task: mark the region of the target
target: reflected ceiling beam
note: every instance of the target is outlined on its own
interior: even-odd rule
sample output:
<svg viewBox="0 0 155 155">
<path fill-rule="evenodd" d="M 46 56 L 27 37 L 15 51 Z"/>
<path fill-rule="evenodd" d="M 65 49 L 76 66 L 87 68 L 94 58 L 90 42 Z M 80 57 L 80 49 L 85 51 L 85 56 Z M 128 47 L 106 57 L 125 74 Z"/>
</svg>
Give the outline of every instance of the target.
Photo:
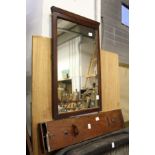
<svg viewBox="0 0 155 155">
<path fill-rule="evenodd" d="M 57 28 L 60 30 L 65 33 L 62 34 L 66 33 L 69 34 L 76 33 L 77 35 L 81 35 L 88 38 L 93 39 L 94 39 L 94 36 L 90 36 L 92 37 L 88 36 L 88 33 L 87 35 L 83 33 L 75 31 L 76 30 L 70 29 L 70 30 L 63 28 Z M 59 35 L 58 37 L 60 37 Z"/>
<path fill-rule="evenodd" d="M 63 33 L 65 34 L 61 35 L 61 37 L 58 37 L 58 41 L 56 42 L 58 42 L 58 46 L 59 46 L 65 43 L 70 41 L 71 40 L 72 40 L 77 37 L 78 37 L 78 35 L 74 33 L 73 33 L 70 35 L 66 34 L 68 33 Z"/>
<path fill-rule="evenodd" d="M 80 36 L 83 36 L 90 39 L 94 39 L 95 37 L 96 36 L 89 37 L 88 35 L 75 31 L 74 29 L 70 30 L 62 28 L 60 28 L 58 29 L 62 31 L 62 33 L 58 35 L 58 45 L 60 45 L 73 39 Z"/>
</svg>

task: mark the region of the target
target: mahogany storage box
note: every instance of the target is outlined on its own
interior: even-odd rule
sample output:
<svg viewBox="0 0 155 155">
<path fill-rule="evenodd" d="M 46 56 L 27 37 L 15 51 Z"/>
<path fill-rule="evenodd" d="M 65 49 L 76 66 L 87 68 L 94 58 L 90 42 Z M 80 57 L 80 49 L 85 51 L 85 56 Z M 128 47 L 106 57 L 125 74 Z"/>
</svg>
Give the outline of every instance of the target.
<svg viewBox="0 0 155 155">
<path fill-rule="evenodd" d="M 124 128 L 124 122 L 121 110 L 112 110 L 114 111 L 105 112 L 101 112 L 101 113 L 84 116 L 77 117 L 75 118 L 71 118 L 53 121 L 50 121 L 39 124 L 40 131 L 41 135 L 42 148 L 43 152 L 49 152 L 63 148 L 67 146 L 82 142 L 83 141 L 99 136 Z"/>
</svg>

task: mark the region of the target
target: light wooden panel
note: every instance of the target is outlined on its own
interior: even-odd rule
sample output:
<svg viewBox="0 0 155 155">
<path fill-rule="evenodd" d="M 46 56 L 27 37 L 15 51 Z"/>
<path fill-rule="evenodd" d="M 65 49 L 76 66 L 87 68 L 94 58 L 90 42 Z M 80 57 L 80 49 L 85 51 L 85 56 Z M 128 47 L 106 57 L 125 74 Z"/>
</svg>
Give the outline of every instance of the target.
<svg viewBox="0 0 155 155">
<path fill-rule="evenodd" d="M 52 120 L 51 97 L 51 50 L 51 40 L 48 38 L 47 38 L 35 36 L 32 39 L 33 43 L 32 52 L 32 142 L 34 155 L 38 155 L 42 154 L 40 152 L 39 139 L 37 130 L 38 126 L 38 123 L 46 121 Z"/>
<path fill-rule="evenodd" d="M 108 111 L 116 109 L 120 109 L 120 94 L 119 77 L 119 72 L 118 59 L 118 55 L 114 53 L 110 52 L 108 52 L 101 50 L 101 78 L 102 84 L 101 82 L 102 88 L 102 110 L 104 111 Z"/>
<path fill-rule="evenodd" d="M 119 70 L 120 86 L 120 104 L 122 111 L 124 119 L 125 122 L 129 121 L 129 68 L 124 66 L 119 66 Z"/>
<path fill-rule="evenodd" d="M 51 40 L 52 39 L 39 36 L 34 36 L 33 38 L 32 59 L 32 142 L 34 155 L 41 155 L 39 143 L 39 139 L 37 130 L 38 124 L 38 123 L 52 120 L 52 115 L 51 88 Z M 102 109 L 104 111 L 109 111 L 113 110 L 118 109 L 120 108 L 119 77 L 118 59 L 118 55 L 110 52 L 102 51 L 101 52 L 101 66 L 102 94 L 102 98 L 103 102 Z"/>
</svg>

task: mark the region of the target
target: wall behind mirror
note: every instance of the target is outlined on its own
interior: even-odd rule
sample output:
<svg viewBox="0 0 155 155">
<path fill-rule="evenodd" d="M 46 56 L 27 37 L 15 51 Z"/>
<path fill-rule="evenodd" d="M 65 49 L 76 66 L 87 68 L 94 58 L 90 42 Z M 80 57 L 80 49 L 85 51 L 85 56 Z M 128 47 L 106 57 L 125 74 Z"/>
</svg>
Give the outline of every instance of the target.
<svg viewBox="0 0 155 155">
<path fill-rule="evenodd" d="M 57 60 L 58 58 L 57 65 L 57 70 L 58 92 L 58 114 L 77 111 L 88 109 L 99 108 L 98 82 L 97 59 L 97 54 L 98 50 L 97 43 L 97 37 L 96 33 L 97 33 L 95 29 L 91 28 L 58 18 L 57 21 Z"/>
</svg>

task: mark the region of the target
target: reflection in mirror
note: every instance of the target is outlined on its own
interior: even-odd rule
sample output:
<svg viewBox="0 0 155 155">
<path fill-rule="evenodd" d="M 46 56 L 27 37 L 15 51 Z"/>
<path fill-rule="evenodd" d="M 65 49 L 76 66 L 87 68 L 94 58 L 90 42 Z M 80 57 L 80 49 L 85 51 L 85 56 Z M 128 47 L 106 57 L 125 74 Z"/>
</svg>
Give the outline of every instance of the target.
<svg viewBox="0 0 155 155">
<path fill-rule="evenodd" d="M 79 111 L 88 109 L 99 108 L 98 82 L 97 61 L 97 54 L 98 50 L 97 45 L 97 39 L 96 35 L 97 31 L 95 29 L 80 25 L 58 18 L 57 21 L 57 55 L 58 59 L 57 63 L 58 67 L 57 73 L 58 87 L 58 114 Z"/>
</svg>

